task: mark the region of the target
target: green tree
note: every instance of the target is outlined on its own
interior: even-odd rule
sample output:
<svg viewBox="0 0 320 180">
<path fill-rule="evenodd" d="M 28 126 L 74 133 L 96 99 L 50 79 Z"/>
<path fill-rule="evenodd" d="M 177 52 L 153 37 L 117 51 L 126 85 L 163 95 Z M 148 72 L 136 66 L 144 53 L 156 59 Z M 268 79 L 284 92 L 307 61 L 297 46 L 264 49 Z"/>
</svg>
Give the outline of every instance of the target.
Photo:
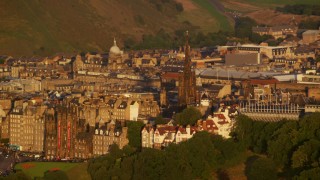
<svg viewBox="0 0 320 180">
<path fill-rule="evenodd" d="M 141 147 L 141 133 L 142 127 L 145 125 L 142 122 L 138 121 L 128 121 L 127 124 L 128 130 L 128 134 L 127 136 L 129 140 L 129 145 L 132 147 L 140 149 Z"/>
<path fill-rule="evenodd" d="M 166 124 L 167 123 L 164 118 L 160 115 L 156 117 L 155 122 L 156 125 L 162 124 Z"/>
<path fill-rule="evenodd" d="M 193 107 L 191 107 L 184 109 L 182 112 L 175 115 L 174 120 L 175 120 L 177 124 L 182 125 L 194 125 L 197 121 L 197 120 L 201 119 L 202 116 L 200 111 L 197 109 Z"/>
<path fill-rule="evenodd" d="M 292 122 L 287 122 L 280 128 L 276 131 L 274 132 L 273 136 L 268 142 L 268 153 L 269 155 L 278 165 L 283 166 L 289 165 L 290 160 L 290 156 L 292 153 L 293 149 L 297 143 L 298 141 L 298 122 L 294 122 L 290 121 Z"/>
<path fill-rule="evenodd" d="M 297 150 L 293 153 L 292 158 L 292 167 L 295 168 L 306 168 L 315 166 L 319 166 L 320 151 L 320 141 L 319 141 L 315 139 L 311 139 L 303 144 L 304 145 L 299 146 Z"/>
<path fill-rule="evenodd" d="M 295 176 L 295 179 L 300 180 L 307 180 L 305 179 L 311 180 L 315 180 L 319 179 L 320 175 L 320 167 L 315 167 L 317 168 L 314 168 L 302 171 L 298 176 Z"/>
<path fill-rule="evenodd" d="M 19 170 L 15 173 L 11 173 L 9 176 L 5 177 L 1 177 L 0 175 L 0 180 L 30 180 L 32 179 L 25 174 L 25 173 L 20 170 Z"/>
<path fill-rule="evenodd" d="M 48 171 L 44 173 L 44 179 L 47 180 L 58 180 L 56 179 L 63 180 L 67 180 L 69 179 L 67 175 L 64 171 L 59 170 L 57 171 Z"/>
<path fill-rule="evenodd" d="M 110 177 L 110 175 L 107 170 L 106 167 L 102 166 L 95 172 L 94 177 L 93 179 L 98 180 L 110 179 L 107 177 Z"/>
<path fill-rule="evenodd" d="M 242 18 L 238 18 L 235 23 L 235 36 L 241 38 L 246 38 L 251 36 L 252 32 L 252 27 L 256 26 L 257 24 L 254 20 L 248 17 L 240 17 Z"/>
<path fill-rule="evenodd" d="M 270 180 L 277 179 L 277 172 L 276 167 L 272 160 L 267 158 L 259 158 L 253 161 L 247 171 L 247 176 L 248 180 Z"/>
</svg>

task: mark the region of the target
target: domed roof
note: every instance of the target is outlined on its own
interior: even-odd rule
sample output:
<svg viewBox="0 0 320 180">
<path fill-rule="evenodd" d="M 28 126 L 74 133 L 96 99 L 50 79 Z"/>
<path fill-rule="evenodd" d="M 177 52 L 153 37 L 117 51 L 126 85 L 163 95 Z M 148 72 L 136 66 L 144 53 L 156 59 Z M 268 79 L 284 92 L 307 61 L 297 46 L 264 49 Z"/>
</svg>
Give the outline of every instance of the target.
<svg viewBox="0 0 320 180">
<path fill-rule="evenodd" d="M 114 38 L 114 45 L 111 47 L 109 52 L 113 54 L 121 54 L 121 51 L 119 47 L 117 46 L 116 41 Z"/>
</svg>

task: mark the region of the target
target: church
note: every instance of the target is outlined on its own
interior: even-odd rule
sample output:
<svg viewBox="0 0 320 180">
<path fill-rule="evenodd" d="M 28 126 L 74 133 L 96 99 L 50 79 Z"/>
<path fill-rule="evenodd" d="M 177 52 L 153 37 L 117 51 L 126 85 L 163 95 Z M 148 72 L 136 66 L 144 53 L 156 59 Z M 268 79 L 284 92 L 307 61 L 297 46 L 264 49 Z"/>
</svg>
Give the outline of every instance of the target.
<svg viewBox="0 0 320 180">
<path fill-rule="evenodd" d="M 188 31 L 187 31 L 186 35 L 185 54 L 185 58 L 184 63 L 183 70 L 184 71 L 179 74 L 179 85 L 178 90 L 179 100 L 179 104 L 180 106 L 184 106 L 195 105 L 197 101 L 196 83 L 195 72 L 194 67 L 193 69 L 190 54 L 189 38 Z"/>
<path fill-rule="evenodd" d="M 108 69 L 111 70 L 117 70 L 124 69 L 126 67 L 126 63 L 124 62 L 123 53 L 117 45 L 115 38 L 114 41 L 114 45 L 110 48 L 109 52 L 108 65 Z"/>
</svg>

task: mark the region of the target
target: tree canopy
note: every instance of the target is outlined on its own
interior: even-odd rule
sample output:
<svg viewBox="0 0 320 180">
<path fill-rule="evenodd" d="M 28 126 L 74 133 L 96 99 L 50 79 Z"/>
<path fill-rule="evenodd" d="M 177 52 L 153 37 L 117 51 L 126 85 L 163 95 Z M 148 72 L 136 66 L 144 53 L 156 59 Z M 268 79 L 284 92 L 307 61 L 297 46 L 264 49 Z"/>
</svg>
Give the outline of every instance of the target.
<svg viewBox="0 0 320 180">
<path fill-rule="evenodd" d="M 141 133 L 142 127 L 145 125 L 142 122 L 138 121 L 128 121 L 127 124 L 128 128 L 128 132 L 127 137 L 129 141 L 129 145 L 135 148 L 140 148 L 141 146 Z"/>
<path fill-rule="evenodd" d="M 197 121 L 197 120 L 201 119 L 202 116 L 200 111 L 197 109 L 193 107 L 191 107 L 184 109 L 181 113 L 177 113 L 174 117 L 174 121 L 175 120 L 177 124 L 182 125 L 194 125 Z"/>
<path fill-rule="evenodd" d="M 320 176 L 320 123 L 319 119 L 320 113 L 314 113 L 306 116 L 299 121 L 291 121 L 285 120 L 278 122 L 268 122 L 254 121 L 246 116 L 242 116 L 237 117 L 235 128 L 231 139 L 225 139 L 220 136 L 210 134 L 206 132 L 198 132 L 194 137 L 187 141 L 177 144 L 171 144 L 163 150 L 144 148 L 141 149 L 128 146 L 121 150 L 115 145 L 113 145 L 109 154 L 89 161 L 88 171 L 93 179 L 177 179 L 207 179 L 212 178 L 212 173 L 217 172 L 218 176 L 228 177 L 227 173 L 224 169 L 234 166 L 247 159 L 245 173 L 249 179 L 275 179 L 279 178 L 288 179 L 313 179 Z M 138 132 L 132 132 L 131 135 L 137 135 L 140 139 L 141 124 L 135 122 L 129 125 L 131 129 Z M 251 150 L 256 156 L 247 158 L 246 151 Z M 138 140 L 135 139 L 133 145 L 137 146 Z M 185 113 L 190 116 L 192 114 Z"/>
<path fill-rule="evenodd" d="M 317 174 L 320 163 L 320 123 L 319 119 L 320 113 L 314 113 L 306 116 L 298 121 L 293 121 L 267 122 L 253 121 L 249 118 L 245 116 L 238 116 L 235 131 L 235 138 L 244 144 L 249 149 L 257 153 L 265 154 L 274 161 L 277 166 L 281 168 L 283 172 L 288 172 L 287 174 L 288 178 L 308 176 L 311 174 Z"/>
</svg>

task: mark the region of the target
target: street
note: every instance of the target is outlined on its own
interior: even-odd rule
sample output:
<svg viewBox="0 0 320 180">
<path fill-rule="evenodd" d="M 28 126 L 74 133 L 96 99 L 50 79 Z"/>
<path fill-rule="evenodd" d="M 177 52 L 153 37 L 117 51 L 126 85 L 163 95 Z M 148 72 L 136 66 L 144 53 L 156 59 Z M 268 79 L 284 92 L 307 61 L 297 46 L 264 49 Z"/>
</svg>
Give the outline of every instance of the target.
<svg viewBox="0 0 320 180">
<path fill-rule="evenodd" d="M 10 172 L 14 164 L 14 156 L 6 153 L 5 154 L 4 149 L 0 148 L 0 150 L 2 153 L 0 155 L 0 174 L 8 174 L 8 172 Z"/>
</svg>

